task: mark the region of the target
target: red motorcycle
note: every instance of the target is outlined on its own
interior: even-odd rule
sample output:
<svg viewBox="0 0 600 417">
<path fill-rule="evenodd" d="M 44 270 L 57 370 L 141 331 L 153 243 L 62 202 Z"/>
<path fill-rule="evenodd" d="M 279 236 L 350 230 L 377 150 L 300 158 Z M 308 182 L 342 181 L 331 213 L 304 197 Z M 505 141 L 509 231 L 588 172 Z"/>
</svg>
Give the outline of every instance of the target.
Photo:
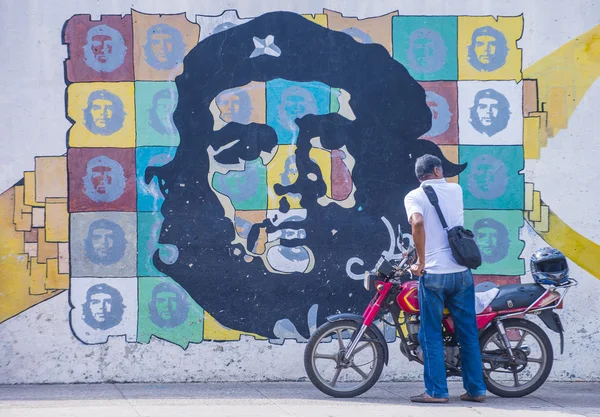
<svg viewBox="0 0 600 417">
<path fill-rule="evenodd" d="M 409 360 L 423 364 L 423 354 L 418 339 L 419 325 L 418 278 L 412 275 L 410 267 L 416 260 L 416 251 L 412 247 L 399 264 L 393 265 L 382 256 L 374 269 L 375 273 L 365 273 L 364 282 L 365 289 L 376 288 L 376 294 L 362 315 L 345 313 L 332 316 L 312 334 L 305 349 L 304 364 L 309 379 L 319 390 L 333 397 L 352 397 L 365 393 L 377 382 L 389 357 L 388 345 L 380 328 L 384 323 L 395 328 L 400 341 L 400 350 Z M 568 289 L 578 284 L 575 280 L 569 279 L 560 285 L 514 284 L 498 287 L 491 285 L 476 288 L 477 321 L 481 349 L 484 375 L 488 391 L 502 397 L 521 397 L 536 391 L 546 380 L 552 368 L 553 348 L 547 335 L 538 325 L 524 318 L 528 314 L 536 314 L 550 330 L 560 333 L 561 355 L 564 348 L 563 326 L 555 309 L 560 309 Z M 461 351 L 455 335 L 453 322 L 446 308 L 443 320 L 443 336 L 447 376 L 461 376 Z"/>
</svg>

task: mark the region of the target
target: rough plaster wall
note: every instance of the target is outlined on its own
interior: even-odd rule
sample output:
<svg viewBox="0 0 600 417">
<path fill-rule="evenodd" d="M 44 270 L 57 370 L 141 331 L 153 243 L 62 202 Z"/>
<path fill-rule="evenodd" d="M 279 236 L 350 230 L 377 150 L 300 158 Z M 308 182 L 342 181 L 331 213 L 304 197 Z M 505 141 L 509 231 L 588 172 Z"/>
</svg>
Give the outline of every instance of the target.
<svg viewBox="0 0 600 417">
<path fill-rule="evenodd" d="M 68 322 L 69 308 L 67 294 L 61 294 L 4 323 L 0 328 L 3 356 L 0 361 L 1 375 L 0 383 L 16 384 L 20 383 L 129 382 L 161 382 L 287 380 L 306 380 L 303 362 L 304 345 L 289 340 L 280 346 L 243 338 L 240 342 L 232 343 L 205 342 L 191 345 L 184 351 L 179 346 L 157 339 L 146 345 L 127 343 L 123 338 L 109 338 L 108 343 L 94 346 L 83 346 L 73 335 Z M 577 380 L 598 381 L 599 373 L 594 361 L 582 360 L 595 357 L 599 331 L 595 318 L 600 312 L 596 299 L 598 295 L 597 282 L 584 281 L 572 294 L 571 301 L 577 298 L 578 307 L 572 301 L 561 315 L 566 329 L 565 354 L 561 356 L 556 349 L 559 345 L 558 335 L 548 334 L 555 348 L 555 360 L 549 380 Z M 390 344 L 390 361 L 382 376 L 382 380 L 417 380 L 421 378 L 422 366 L 408 362 L 399 350 L 399 343 Z M 574 268 L 574 274 L 581 276 L 579 268 Z M 26 333 L 24 329 L 36 329 Z"/>
<path fill-rule="evenodd" d="M 0 112 L 5 131 L 2 141 L 3 152 L 0 156 L 0 189 L 4 190 L 20 179 L 24 170 L 32 170 L 35 156 L 65 153 L 65 132 L 70 125 L 64 116 L 64 81 L 62 60 L 67 53 L 60 41 L 63 22 L 76 13 L 90 13 L 96 17 L 102 14 L 126 14 L 133 8 L 149 13 L 174 13 L 186 11 L 191 19 L 195 13 L 219 14 L 222 10 L 236 8 L 241 17 L 260 14 L 272 10 L 290 10 L 313 14 L 325 7 L 361 17 L 381 15 L 398 8 L 401 14 L 525 15 L 525 31 L 519 45 L 523 50 L 523 69 L 598 23 L 600 4 L 587 0 L 571 5 L 561 2 L 533 1 L 523 4 L 519 1 L 492 2 L 466 1 L 456 5 L 446 2 L 425 6 L 417 2 L 380 1 L 374 4 L 336 1 L 328 2 L 309 1 L 301 5 L 290 1 L 196 3 L 183 1 L 126 3 L 122 2 L 70 1 L 43 2 L 12 0 L 2 4 L 0 18 L 6 30 L 3 39 L 5 54 L 1 64 L 3 97 Z M 124 338 L 111 338 L 107 344 L 87 347 L 74 338 L 68 320 L 68 295 L 64 293 L 35 307 L 0 325 L 0 383 L 135 381 L 271 380 L 304 378 L 302 358 L 304 345 L 289 341 L 281 346 L 245 339 L 238 343 L 203 342 L 184 351 L 176 345 L 155 339 L 148 345 L 126 343 Z M 562 131 L 541 152 L 541 160 L 526 164 L 526 180 L 535 182 L 545 201 L 564 221 L 584 236 L 596 242 L 600 240 L 600 206 L 596 192 L 597 162 L 600 158 L 600 145 L 593 130 L 600 93 L 598 80 L 584 98 L 569 121 L 569 128 Z M 600 364 L 594 360 L 600 340 L 600 325 L 597 318 L 600 313 L 600 281 L 572 263 L 572 276 L 579 279 L 580 285 L 569 294 L 561 314 L 566 330 L 566 352 L 562 356 L 556 351 L 554 368 L 550 378 L 558 380 L 599 380 Z M 420 377 L 421 367 L 407 363 L 394 343 L 390 348 L 390 366 L 386 368 L 384 378 L 411 379 Z M 531 228 L 525 227 L 520 234 L 527 243 L 522 257 L 528 259 L 533 248 L 544 244 Z M 549 332 L 554 345 L 558 348 L 558 337 Z"/>
<path fill-rule="evenodd" d="M 600 144 L 594 121 L 594 109 L 600 99 L 600 81 L 597 80 L 592 87 L 585 95 L 581 102 L 569 120 L 569 128 L 561 131 L 555 138 L 549 140 L 548 147 L 541 150 L 541 159 L 527 161 L 526 168 L 526 177 L 528 181 L 533 181 L 541 192 L 548 204 L 569 225 L 592 241 L 596 242 L 600 241 L 600 210 L 597 193 L 598 188 L 597 183 L 598 176 L 593 172 L 597 170 L 597 162 L 600 155 Z"/>
</svg>

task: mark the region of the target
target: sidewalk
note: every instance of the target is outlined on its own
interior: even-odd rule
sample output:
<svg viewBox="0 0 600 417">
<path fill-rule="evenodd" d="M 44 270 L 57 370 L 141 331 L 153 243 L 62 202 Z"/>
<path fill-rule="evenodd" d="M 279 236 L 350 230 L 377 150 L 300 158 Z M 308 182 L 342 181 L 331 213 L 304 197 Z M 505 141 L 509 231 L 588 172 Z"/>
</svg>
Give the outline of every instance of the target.
<svg viewBox="0 0 600 417">
<path fill-rule="evenodd" d="M 379 383 L 363 396 L 348 400 L 333 399 L 322 394 L 309 383 L 299 382 L 272 382 L 268 383 L 200 383 L 176 384 L 23 385 L 19 386 L 0 385 L 0 417 L 88 417 L 105 416 L 116 417 L 143 416 L 178 417 L 201 416 L 266 416 L 270 417 L 287 416 L 320 417 L 429 416 L 447 417 L 480 416 L 519 416 L 536 417 L 579 416 L 600 417 L 600 383 L 547 383 L 533 395 L 519 399 L 506 399 L 490 396 L 485 404 L 464 403 L 457 399 L 463 390 L 459 382 L 450 382 L 451 403 L 444 405 L 417 405 L 410 402 L 407 397 L 422 392 L 422 383 Z"/>
</svg>

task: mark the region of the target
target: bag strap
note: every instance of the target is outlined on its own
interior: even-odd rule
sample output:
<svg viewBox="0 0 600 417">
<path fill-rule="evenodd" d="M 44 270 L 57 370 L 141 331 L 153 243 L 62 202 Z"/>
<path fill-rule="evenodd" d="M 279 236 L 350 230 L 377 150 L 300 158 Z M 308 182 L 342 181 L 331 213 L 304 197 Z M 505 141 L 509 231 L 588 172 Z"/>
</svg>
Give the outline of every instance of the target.
<svg viewBox="0 0 600 417">
<path fill-rule="evenodd" d="M 439 201 L 434 189 L 429 185 L 423 185 L 422 187 L 430 202 L 435 208 L 440 220 L 442 225 L 445 230 L 448 230 L 448 226 L 439 205 Z"/>
</svg>

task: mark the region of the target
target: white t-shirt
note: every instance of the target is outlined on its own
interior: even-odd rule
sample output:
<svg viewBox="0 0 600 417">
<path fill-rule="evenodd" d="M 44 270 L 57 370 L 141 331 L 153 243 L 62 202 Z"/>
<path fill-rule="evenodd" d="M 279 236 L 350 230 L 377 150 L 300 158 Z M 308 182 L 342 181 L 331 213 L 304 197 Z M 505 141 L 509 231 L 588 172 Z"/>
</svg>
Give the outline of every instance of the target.
<svg viewBox="0 0 600 417">
<path fill-rule="evenodd" d="M 440 274 L 446 274 L 466 271 L 466 267 L 458 264 L 453 257 L 446 232 L 443 227 L 436 211 L 422 188 L 419 187 L 406 195 L 404 201 L 409 223 L 411 216 L 415 213 L 420 213 L 423 217 L 426 240 L 425 245 L 425 269 L 427 273 Z M 421 185 L 431 185 L 438 197 L 440 207 L 449 228 L 464 225 L 463 207 L 463 199 L 462 188 L 457 183 L 450 183 L 443 179 L 425 180 Z"/>
</svg>

